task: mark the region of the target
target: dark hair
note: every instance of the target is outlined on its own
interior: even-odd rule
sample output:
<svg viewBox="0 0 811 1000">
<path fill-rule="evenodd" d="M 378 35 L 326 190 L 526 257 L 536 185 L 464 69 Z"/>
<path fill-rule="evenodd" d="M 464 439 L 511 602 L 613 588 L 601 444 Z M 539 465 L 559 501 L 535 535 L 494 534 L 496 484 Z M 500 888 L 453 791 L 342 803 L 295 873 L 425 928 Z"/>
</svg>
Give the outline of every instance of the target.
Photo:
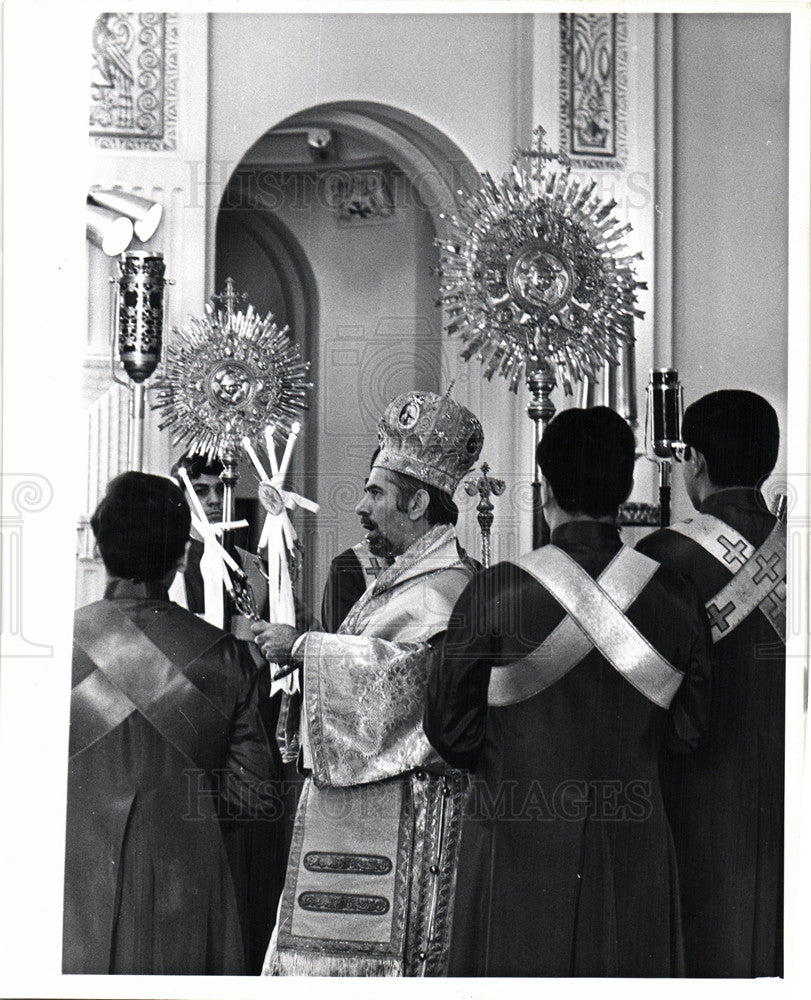
<svg viewBox="0 0 811 1000">
<path fill-rule="evenodd" d="M 779 426 L 775 410 L 764 398 L 753 392 L 742 390 L 720 390 L 706 395 L 687 407 L 682 422 L 682 440 L 702 454 L 706 460 L 709 479 L 716 487 L 748 486 L 754 487 L 771 473 L 776 463 L 779 447 Z"/>
<path fill-rule="evenodd" d="M 162 580 L 182 556 L 190 529 L 190 512 L 185 497 L 176 483 L 165 477 L 130 471 L 119 475 L 108 484 L 106 493 L 90 520 L 105 567 L 111 576 L 138 581 Z"/>
<path fill-rule="evenodd" d="M 587 409 L 574 408 L 562 411 L 551 421 L 538 446 L 537 460 L 558 504 L 564 511 L 582 513 L 592 517 L 601 517 L 614 513 L 620 504 L 626 500 L 632 488 L 635 459 L 635 441 L 631 428 L 619 414 L 607 407 L 600 406 Z"/>
<path fill-rule="evenodd" d="M 429 502 L 425 512 L 425 517 L 430 525 L 443 524 L 456 525 L 459 514 L 458 508 L 452 498 L 446 492 L 406 474 L 389 470 L 390 475 L 394 478 L 398 494 L 396 505 L 398 511 L 405 512 L 411 499 L 419 490 L 423 490 L 428 494 Z"/>
<path fill-rule="evenodd" d="M 218 476 L 223 472 L 223 464 L 217 457 L 210 461 L 206 455 L 199 454 L 192 452 L 187 452 L 176 461 L 171 470 L 171 476 L 177 481 L 179 468 L 185 468 L 190 479 L 194 480 L 203 475 Z"/>
</svg>

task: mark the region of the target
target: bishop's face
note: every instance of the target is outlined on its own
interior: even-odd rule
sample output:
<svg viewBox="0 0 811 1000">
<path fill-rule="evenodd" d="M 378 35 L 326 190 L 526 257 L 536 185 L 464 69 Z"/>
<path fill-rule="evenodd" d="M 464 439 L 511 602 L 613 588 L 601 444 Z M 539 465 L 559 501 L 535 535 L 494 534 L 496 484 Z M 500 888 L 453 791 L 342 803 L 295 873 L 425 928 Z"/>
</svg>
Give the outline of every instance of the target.
<svg viewBox="0 0 811 1000">
<path fill-rule="evenodd" d="M 192 485 L 209 522 L 222 521 L 223 507 L 224 486 L 218 475 L 203 474 L 192 480 Z"/>
<path fill-rule="evenodd" d="M 355 509 L 366 532 L 366 540 L 372 554 L 379 557 L 394 558 L 406 550 L 413 540 L 413 523 L 407 513 L 397 509 L 399 490 L 393 474 L 385 469 L 373 468 L 365 484 L 363 497 Z"/>
</svg>

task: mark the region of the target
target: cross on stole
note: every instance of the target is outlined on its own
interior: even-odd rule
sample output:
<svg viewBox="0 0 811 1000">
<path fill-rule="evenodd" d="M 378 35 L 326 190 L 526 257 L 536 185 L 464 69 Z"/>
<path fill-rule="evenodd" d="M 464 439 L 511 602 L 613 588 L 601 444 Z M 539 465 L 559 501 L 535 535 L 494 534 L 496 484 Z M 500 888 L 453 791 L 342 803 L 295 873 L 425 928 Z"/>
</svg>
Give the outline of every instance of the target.
<svg viewBox="0 0 811 1000">
<path fill-rule="evenodd" d="M 749 545 L 744 539 L 740 539 L 737 543 L 734 543 L 723 534 L 718 537 L 719 543 L 724 547 L 725 551 L 723 557 L 725 562 L 729 564 L 736 562 L 741 566 L 745 565 L 747 560 L 745 554 Z"/>
<path fill-rule="evenodd" d="M 735 606 L 734 602 L 730 601 L 720 610 L 715 603 L 708 605 L 707 610 L 710 620 L 711 628 L 717 628 L 719 632 L 724 632 L 730 627 L 726 619 L 735 610 Z"/>
<path fill-rule="evenodd" d="M 766 595 L 760 605 L 761 610 L 775 625 L 785 627 L 786 614 L 785 601 L 785 595 L 783 595 L 783 600 L 781 600 L 776 588 Z"/>
<path fill-rule="evenodd" d="M 778 567 L 780 563 L 780 554 L 776 552 L 770 556 L 768 560 L 762 555 L 757 556 L 758 568 L 753 577 L 753 582 L 758 585 L 763 579 L 767 579 L 771 582 L 776 582 L 780 575 Z"/>
</svg>

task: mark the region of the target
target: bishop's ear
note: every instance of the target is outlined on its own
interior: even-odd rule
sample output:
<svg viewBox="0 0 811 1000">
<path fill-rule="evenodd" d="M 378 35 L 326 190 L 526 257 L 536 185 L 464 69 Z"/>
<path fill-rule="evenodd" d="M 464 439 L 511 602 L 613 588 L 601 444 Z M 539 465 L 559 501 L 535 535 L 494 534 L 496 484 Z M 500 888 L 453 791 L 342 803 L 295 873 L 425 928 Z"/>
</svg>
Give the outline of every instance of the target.
<svg viewBox="0 0 811 1000">
<path fill-rule="evenodd" d="M 430 502 L 429 493 L 423 489 L 418 489 L 410 499 L 408 507 L 408 515 L 411 521 L 419 520 L 426 512 Z"/>
</svg>

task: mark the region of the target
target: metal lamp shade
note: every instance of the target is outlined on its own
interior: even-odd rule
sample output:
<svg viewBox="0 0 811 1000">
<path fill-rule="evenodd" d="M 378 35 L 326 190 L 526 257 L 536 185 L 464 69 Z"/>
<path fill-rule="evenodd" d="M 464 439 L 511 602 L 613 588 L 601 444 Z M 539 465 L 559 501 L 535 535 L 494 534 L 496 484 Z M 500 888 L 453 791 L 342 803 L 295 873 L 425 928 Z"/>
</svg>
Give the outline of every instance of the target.
<svg viewBox="0 0 811 1000">
<path fill-rule="evenodd" d="M 162 217 L 162 205 L 143 197 L 119 190 L 92 190 L 88 197 L 98 205 L 125 216 L 134 222 L 134 233 L 140 241 L 145 242 L 156 232 Z"/>
<path fill-rule="evenodd" d="M 119 256 L 129 245 L 133 236 L 133 225 L 129 218 L 116 215 L 102 208 L 90 204 L 86 205 L 86 238 L 109 256 Z"/>
</svg>

